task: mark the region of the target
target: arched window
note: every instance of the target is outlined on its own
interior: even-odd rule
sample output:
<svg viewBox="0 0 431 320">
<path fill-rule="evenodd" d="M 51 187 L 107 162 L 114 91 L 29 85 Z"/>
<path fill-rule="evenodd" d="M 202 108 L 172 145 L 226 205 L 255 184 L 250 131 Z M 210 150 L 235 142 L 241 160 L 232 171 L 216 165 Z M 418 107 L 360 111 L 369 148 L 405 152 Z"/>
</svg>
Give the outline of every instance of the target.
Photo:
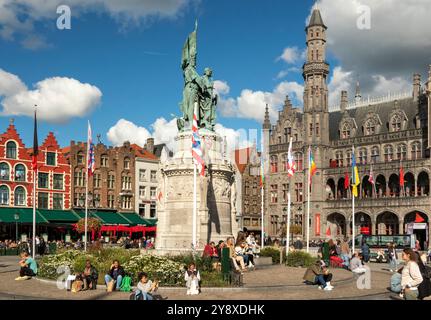
<svg viewBox="0 0 431 320">
<path fill-rule="evenodd" d="M 80 164 L 84 164 L 84 153 L 82 152 L 78 152 L 77 157 L 77 163 Z"/>
<path fill-rule="evenodd" d="M 12 159 L 16 159 L 17 157 L 17 147 L 15 142 L 11 141 L 9 141 L 6 145 L 6 158 Z"/>
<path fill-rule="evenodd" d="M 379 160 L 379 148 L 376 146 L 372 148 L 371 153 L 371 159 L 372 163 L 377 163 Z"/>
<path fill-rule="evenodd" d="M 15 189 L 14 198 L 14 202 L 15 206 L 24 206 L 25 204 L 25 198 L 26 200 L 25 193 L 25 189 L 22 187 L 20 186 Z"/>
<path fill-rule="evenodd" d="M 1 186 L 0 189 L 0 205 L 9 205 L 9 188 L 6 186 Z"/>
<path fill-rule="evenodd" d="M 369 119 L 365 122 L 364 129 L 364 135 L 372 135 L 376 133 L 376 124 L 374 119 Z"/>
<path fill-rule="evenodd" d="M 412 144 L 411 151 L 411 156 L 412 160 L 416 160 L 421 158 L 422 157 L 421 152 L 421 146 L 419 142 L 415 142 Z"/>
<path fill-rule="evenodd" d="M 396 132 L 396 131 L 400 131 L 402 128 L 402 119 L 400 115 L 398 114 L 396 114 L 392 117 L 391 122 L 391 131 Z"/>
<path fill-rule="evenodd" d="M 346 164 L 347 166 L 351 166 L 352 162 L 352 153 L 349 149 L 346 153 Z"/>
<path fill-rule="evenodd" d="M 366 164 L 367 162 L 367 158 L 368 154 L 367 153 L 367 149 L 365 148 L 361 148 L 359 151 L 359 155 L 358 159 L 360 164 Z"/>
<path fill-rule="evenodd" d="M 341 138 L 343 139 L 350 138 L 351 134 L 351 128 L 349 124 L 347 123 L 345 123 L 342 127 L 341 134 Z"/>
<path fill-rule="evenodd" d="M 278 171 L 278 157 L 276 156 L 271 156 L 270 160 L 271 172 L 272 173 L 277 173 Z"/>
<path fill-rule="evenodd" d="M 400 160 L 405 160 L 407 157 L 407 146 L 405 144 L 401 144 L 397 146 L 397 159 Z"/>
<path fill-rule="evenodd" d="M 10 169 L 8 164 L 3 162 L 4 163 L 0 163 L 0 180 L 10 180 Z"/>
<path fill-rule="evenodd" d="M 393 160 L 393 149 L 392 145 L 386 145 L 384 148 L 384 158 L 386 162 L 389 162 Z"/>
<path fill-rule="evenodd" d="M 337 166 L 338 167 L 343 167 L 343 152 L 341 151 L 337 151 L 335 155 Z"/>
<path fill-rule="evenodd" d="M 26 180 L 26 169 L 24 165 L 20 164 L 19 164 L 15 166 L 15 181 L 21 182 L 25 182 Z"/>
<path fill-rule="evenodd" d="M 294 159 L 296 166 L 296 170 L 298 171 L 302 171 L 303 169 L 303 157 L 302 153 L 299 152 L 295 154 L 295 159 Z"/>
</svg>

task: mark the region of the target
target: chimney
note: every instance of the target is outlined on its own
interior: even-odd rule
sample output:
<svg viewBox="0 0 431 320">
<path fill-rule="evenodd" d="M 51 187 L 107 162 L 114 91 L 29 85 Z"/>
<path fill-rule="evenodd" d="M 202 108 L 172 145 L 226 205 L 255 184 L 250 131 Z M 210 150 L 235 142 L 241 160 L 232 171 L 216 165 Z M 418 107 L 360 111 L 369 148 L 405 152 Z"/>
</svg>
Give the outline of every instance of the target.
<svg viewBox="0 0 431 320">
<path fill-rule="evenodd" d="M 146 150 L 152 153 L 154 153 L 154 138 L 148 138 L 146 144 Z"/>
<path fill-rule="evenodd" d="M 420 92 L 421 86 L 420 81 L 421 83 L 421 78 L 420 74 L 414 74 L 413 77 L 413 101 L 418 101 L 419 99 Z"/>
<path fill-rule="evenodd" d="M 340 108 L 341 112 L 345 112 L 347 108 L 348 102 L 348 95 L 347 91 L 343 90 L 342 92 L 341 90 L 341 97 Z"/>
</svg>

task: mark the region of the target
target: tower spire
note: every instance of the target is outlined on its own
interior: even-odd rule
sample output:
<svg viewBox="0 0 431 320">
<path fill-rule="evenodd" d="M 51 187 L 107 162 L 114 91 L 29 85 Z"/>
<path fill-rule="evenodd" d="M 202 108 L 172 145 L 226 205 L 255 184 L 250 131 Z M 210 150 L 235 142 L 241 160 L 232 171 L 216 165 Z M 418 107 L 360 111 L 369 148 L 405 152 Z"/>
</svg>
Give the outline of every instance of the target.
<svg viewBox="0 0 431 320">
<path fill-rule="evenodd" d="M 263 129 L 271 129 L 271 124 L 269 116 L 269 108 L 267 103 L 266 105 L 264 119 L 263 125 Z"/>
<path fill-rule="evenodd" d="M 362 97 L 360 91 L 360 86 L 359 79 L 356 84 L 356 88 L 355 99 L 356 104 L 357 104 L 361 101 Z"/>
</svg>

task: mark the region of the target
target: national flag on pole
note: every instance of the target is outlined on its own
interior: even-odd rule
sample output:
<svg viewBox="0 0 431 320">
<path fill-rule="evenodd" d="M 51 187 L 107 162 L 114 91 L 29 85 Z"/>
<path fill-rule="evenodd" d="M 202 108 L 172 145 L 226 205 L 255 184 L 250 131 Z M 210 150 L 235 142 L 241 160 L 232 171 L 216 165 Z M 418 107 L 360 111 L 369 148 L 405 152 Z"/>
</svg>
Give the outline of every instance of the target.
<svg viewBox="0 0 431 320">
<path fill-rule="evenodd" d="M 345 172 L 344 183 L 344 188 L 345 190 L 349 189 L 350 185 L 350 179 L 347 171 Z"/>
<path fill-rule="evenodd" d="M 418 213 L 416 213 L 415 221 L 413 222 L 417 223 L 421 223 L 425 222 L 425 219 Z"/>
<path fill-rule="evenodd" d="M 402 166 L 402 162 L 400 165 L 400 169 L 399 184 L 402 187 L 404 187 L 405 182 L 404 177 L 404 171 Z"/>
<path fill-rule="evenodd" d="M 92 176 L 94 174 L 95 170 L 95 160 L 94 149 L 94 145 L 92 141 L 92 132 L 90 123 L 88 120 L 88 130 L 87 149 L 87 162 L 88 176 Z"/>
<path fill-rule="evenodd" d="M 371 164 L 369 178 L 368 180 L 373 186 L 375 183 L 373 175 L 373 168 Z"/>
<path fill-rule="evenodd" d="M 311 187 L 312 177 L 313 177 L 317 170 L 316 164 L 315 163 L 314 158 L 312 154 L 311 147 L 309 147 L 309 165 L 310 175 L 310 179 L 309 184 L 310 182 L 310 189 Z"/>
<path fill-rule="evenodd" d="M 34 117 L 34 134 L 33 145 L 32 164 L 32 169 L 35 171 L 37 171 L 37 167 L 38 149 L 38 144 L 37 125 L 37 115 L 35 110 Z"/>
<path fill-rule="evenodd" d="M 294 175 L 296 168 L 296 166 L 294 162 L 292 151 L 292 144 L 293 138 L 291 138 L 290 141 L 288 151 L 288 156 L 287 154 L 288 159 L 287 172 L 289 177 L 291 177 Z"/>
<path fill-rule="evenodd" d="M 354 197 L 358 197 L 358 185 L 360 184 L 360 180 L 357 165 L 356 167 L 356 162 L 354 150 L 354 146 L 352 146 L 352 193 Z"/>
<path fill-rule="evenodd" d="M 264 185 L 265 179 L 264 172 L 264 168 L 263 153 L 261 156 L 260 176 L 260 187 L 263 187 Z"/>
<path fill-rule="evenodd" d="M 199 134 L 197 122 L 196 109 L 193 116 L 192 131 L 192 155 L 196 163 L 201 176 L 205 175 L 204 169 L 205 169 L 204 161 L 202 157 L 201 140 L 201 138 Z"/>
</svg>

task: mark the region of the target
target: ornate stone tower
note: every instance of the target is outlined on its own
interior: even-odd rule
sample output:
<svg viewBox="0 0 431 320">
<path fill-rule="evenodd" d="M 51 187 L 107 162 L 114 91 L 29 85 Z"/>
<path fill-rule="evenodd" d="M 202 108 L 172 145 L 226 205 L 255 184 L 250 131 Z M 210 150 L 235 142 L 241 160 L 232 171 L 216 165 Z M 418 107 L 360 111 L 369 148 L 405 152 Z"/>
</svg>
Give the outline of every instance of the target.
<svg viewBox="0 0 431 320">
<path fill-rule="evenodd" d="M 314 160 L 318 169 L 312 181 L 312 187 L 310 211 L 310 219 L 312 223 L 311 230 L 316 230 L 316 227 L 321 228 L 325 221 L 319 226 L 315 226 L 315 214 L 321 214 L 326 191 L 321 186 L 325 185 L 321 172 L 321 168 L 327 167 L 329 160 L 329 126 L 328 95 L 327 80 L 329 73 L 329 65 L 326 61 L 326 32 L 327 28 L 324 24 L 319 9 L 314 9 L 306 30 L 307 58 L 306 62 L 303 67 L 304 89 L 304 132 L 305 166 L 309 171 L 308 164 L 308 147 L 311 146 Z M 319 231 L 322 235 L 323 230 Z"/>
<path fill-rule="evenodd" d="M 429 65 L 428 81 L 427 82 L 426 91 L 428 98 L 428 148 L 431 148 L 431 106 L 431 65 Z"/>
</svg>

